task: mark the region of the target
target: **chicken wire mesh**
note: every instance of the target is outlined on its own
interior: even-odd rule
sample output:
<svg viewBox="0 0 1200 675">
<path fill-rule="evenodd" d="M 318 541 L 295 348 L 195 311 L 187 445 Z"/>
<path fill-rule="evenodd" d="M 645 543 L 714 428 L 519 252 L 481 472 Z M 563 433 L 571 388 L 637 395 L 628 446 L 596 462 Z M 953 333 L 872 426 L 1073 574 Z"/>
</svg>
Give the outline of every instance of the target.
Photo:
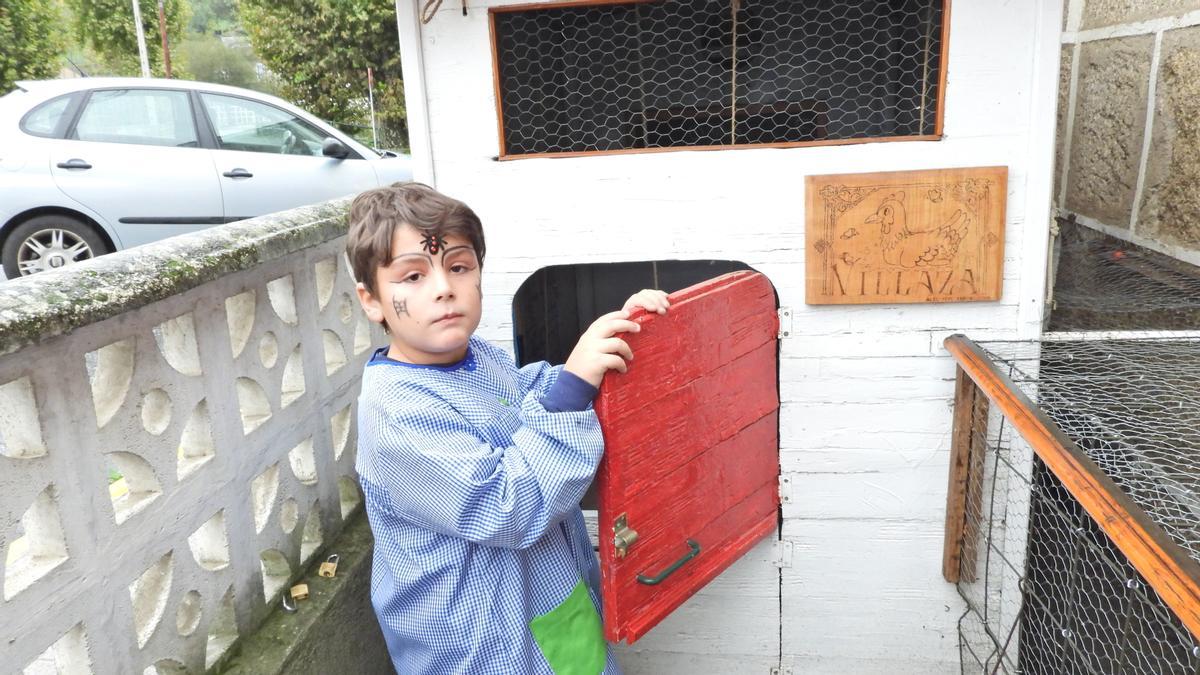
<svg viewBox="0 0 1200 675">
<path fill-rule="evenodd" d="M 1200 673 L 1200 644 L 1002 415 L 988 407 L 981 393 L 972 411 L 971 455 L 958 590 L 969 606 L 959 622 L 961 671 L 989 673 Z M 993 361 L 1178 545 L 1195 560 L 1200 560 L 1199 495 L 1200 452 L 1200 339 L 1132 339 L 1079 342 L 995 342 L 982 345 Z"/>
<path fill-rule="evenodd" d="M 642 2 L 499 11 L 493 14 L 503 155 L 803 142 L 934 135 L 937 131 L 937 112 L 942 66 L 944 0 L 657 0 Z"/>
<path fill-rule="evenodd" d="M 1200 329 L 1200 268 L 1182 261 L 1107 235 L 1078 223 L 1072 217 L 1058 220 L 1059 229 L 1055 282 L 1049 328 L 1054 331 L 1097 330 L 1177 330 Z"/>
</svg>

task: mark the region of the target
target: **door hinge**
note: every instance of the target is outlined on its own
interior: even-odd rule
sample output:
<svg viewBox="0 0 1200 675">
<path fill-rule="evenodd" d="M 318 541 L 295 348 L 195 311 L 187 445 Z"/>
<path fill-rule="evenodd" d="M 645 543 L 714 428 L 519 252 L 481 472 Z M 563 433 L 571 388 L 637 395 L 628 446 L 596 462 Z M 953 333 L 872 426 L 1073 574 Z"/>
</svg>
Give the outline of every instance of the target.
<svg viewBox="0 0 1200 675">
<path fill-rule="evenodd" d="M 779 307 L 777 311 L 779 323 L 779 328 L 777 337 L 781 339 L 790 337 L 792 330 L 792 310 L 788 307 Z"/>
<path fill-rule="evenodd" d="M 793 542 L 785 540 L 776 541 L 773 550 L 772 564 L 778 568 L 791 568 L 794 548 Z"/>
<path fill-rule="evenodd" d="M 637 540 L 639 536 L 637 532 L 627 525 L 627 514 L 621 514 L 615 521 L 613 527 L 613 542 L 615 553 L 618 558 L 622 558 L 626 556 L 629 546 L 633 545 Z"/>
<path fill-rule="evenodd" d="M 778 490 L 780 502 L 782 504 L 790 504 L 792 501 L 791 486 L 791 481 L 789 476 L 780 476 L 779 481 Z"/>
</svg>

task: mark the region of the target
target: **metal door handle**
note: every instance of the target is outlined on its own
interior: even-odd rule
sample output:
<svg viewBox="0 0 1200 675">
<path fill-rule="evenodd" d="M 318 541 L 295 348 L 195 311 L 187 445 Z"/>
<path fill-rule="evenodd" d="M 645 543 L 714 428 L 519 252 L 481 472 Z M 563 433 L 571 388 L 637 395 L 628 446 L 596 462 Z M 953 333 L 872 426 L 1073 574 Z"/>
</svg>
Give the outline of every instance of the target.
<svg viewBox="0 0 1200 675">
<path fill-rule="evenodd" d="M 224 172 L 222 175 L 229 178 L 249 178 L 253 177 L 253 174 L 242 168 L 237 168 Z"/>
<path fill-rule="evenodd" d="M 63 169 L 79 169 L 84 170 L 92 168 L 92 165 L 84 160 L 76 158 L 74 158 L 67 161 L 58 163 L 56 166 Z"/>
<path fill-rule="evenodd" d="M 653 577 L 647 577 L 639 573 L 636 578 L 637 582 L 646 585 L 656 585 L 660 583 L 690 560 L 696 557 L 701 551 L 700 545 L 692 539 L 685 540 L 691 550 L 681 558 L 659 574 Z"/>
</svg>

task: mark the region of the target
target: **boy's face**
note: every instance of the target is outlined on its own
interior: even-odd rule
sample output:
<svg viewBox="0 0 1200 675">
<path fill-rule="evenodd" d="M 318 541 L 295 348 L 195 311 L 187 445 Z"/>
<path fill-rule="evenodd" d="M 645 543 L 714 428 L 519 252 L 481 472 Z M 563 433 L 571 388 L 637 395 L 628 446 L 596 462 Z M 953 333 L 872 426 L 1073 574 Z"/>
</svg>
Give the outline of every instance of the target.
<svg viewBox="0 0 1200 675">
<path fill-rule="evenodd" d="M 395 229 L 389 262 L 376 271 L 377 296 L 370 293 L 361 282 L 357 286 L 360 302 L 372 322 L 385 321 L 391 336 L 390 357 L 405 362 L 424 365 L 452 363 L 465 357 L 469 339 L 479 324 L 481 313 L 481 268 L 474 249 L 466 238 L 461 236 L 429 237 L 407 224 Z"/>
</svg>

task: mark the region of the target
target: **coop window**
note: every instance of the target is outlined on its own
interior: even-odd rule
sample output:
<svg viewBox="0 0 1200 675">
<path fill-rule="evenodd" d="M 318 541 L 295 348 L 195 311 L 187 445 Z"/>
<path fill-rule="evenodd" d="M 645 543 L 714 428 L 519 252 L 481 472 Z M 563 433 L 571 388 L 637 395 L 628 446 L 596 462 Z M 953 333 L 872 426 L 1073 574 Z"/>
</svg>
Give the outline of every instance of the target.
<svg viewBox="0 0 1200 675">
<path fill-rule="evenodd" d="M 949 0 L 588 0 L 494 8 L 490 12 L 502 157 L 694 148 L 835 144 L 882 140 L 937 139 L 941 133 Z"/>
</svg>

